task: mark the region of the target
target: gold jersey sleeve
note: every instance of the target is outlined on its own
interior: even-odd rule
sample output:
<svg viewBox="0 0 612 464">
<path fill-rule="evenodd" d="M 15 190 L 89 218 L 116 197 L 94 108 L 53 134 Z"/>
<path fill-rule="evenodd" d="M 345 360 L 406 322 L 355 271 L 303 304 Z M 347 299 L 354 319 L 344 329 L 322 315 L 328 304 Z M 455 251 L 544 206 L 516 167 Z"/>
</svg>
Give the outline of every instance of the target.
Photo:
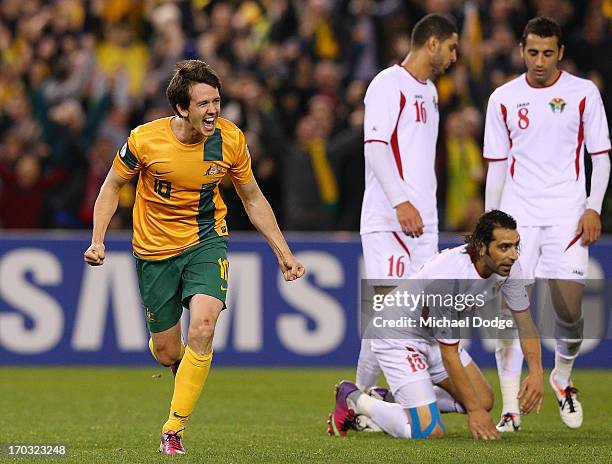
<svg viewBox="0 0 612 464">
<path fill-rule="evenodd" d="M 134 234 L 133 241 L 134 254 L 140 258 L 156 260 L 169 258 L 201 242 L 217 237 L 228 235 L 226 220 L 227 208 L 220 195 L 219 184 L 226 173 L 236 182 L 242 184 L 249 182 L 253 176 L 250 158 L 244 134 L 234 123 L 219 117 L 214 134 L 195 144 L 184 144 L 178 140 L 171 129 L 170 118 L 163 118 L 140 126 L 132 131 L 126 143 L 117 153 L 112 165 L 119 175 L 127 179 L 139 174 L 133 216 Z"/>
<path fill-rule="evenodd" d="M 138 152 L 134 144 L 134 140 L 131 133 L 127 141 L 118 151 L 113 161 L 113 167 L 120 176 L 126 179 L 130 179 L 136 175 L 142 168 L 141 164 L 138 157 Z"/>
<path fill-rule="evenodd" d="M 236 149 L 234 155 L 232 166 L 229 171 L 230 177 L 239 184 L 245 184 L 249 182 L 253 176 L 251 165 L 250 155 L 244 134 L 239 128 L 236 128 L 237 141 L 234 145 Z"/>
</svg>

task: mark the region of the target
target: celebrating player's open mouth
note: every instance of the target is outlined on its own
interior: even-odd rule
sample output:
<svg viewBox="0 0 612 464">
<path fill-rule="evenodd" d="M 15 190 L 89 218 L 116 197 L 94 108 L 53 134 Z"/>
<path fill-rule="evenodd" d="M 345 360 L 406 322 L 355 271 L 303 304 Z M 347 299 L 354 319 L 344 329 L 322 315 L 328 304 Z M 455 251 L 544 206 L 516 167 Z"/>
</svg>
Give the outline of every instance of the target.
<svg viewBox="0 0 612 464">
<path fill-rule="evenodd" d="M 203 119 L 203 126 L 205 135 L 209 135 L 213 133 L 215 128 L 216 118 L 216 116 L 210 116 L 212 117 L 207 117 Z"/>
</svg>

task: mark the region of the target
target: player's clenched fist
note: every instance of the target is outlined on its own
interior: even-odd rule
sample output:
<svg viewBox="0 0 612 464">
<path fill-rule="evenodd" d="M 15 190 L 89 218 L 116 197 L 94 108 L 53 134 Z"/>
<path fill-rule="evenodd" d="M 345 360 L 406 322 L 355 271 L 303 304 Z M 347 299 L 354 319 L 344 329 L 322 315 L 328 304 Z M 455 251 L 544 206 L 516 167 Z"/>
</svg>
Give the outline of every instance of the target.
<svg viewBox="0 0 612 464">
<path fill-rule="evenodd" d="M 105 252 L 105 248 L 104 244 L 100 243 L 91 244 L 84 254 L 84 259 L 87 264 L 94 266 L 98 266 L 104 264 Z"/>
<path fill-rule="evenodd" d="M 279 260 L 279 266 L 284 277 L 285 281 L 291 281 L 295 280 L 299 278 L 305 273 L 305 269 L 303 265 L 292 256 Z"/>
</svg>

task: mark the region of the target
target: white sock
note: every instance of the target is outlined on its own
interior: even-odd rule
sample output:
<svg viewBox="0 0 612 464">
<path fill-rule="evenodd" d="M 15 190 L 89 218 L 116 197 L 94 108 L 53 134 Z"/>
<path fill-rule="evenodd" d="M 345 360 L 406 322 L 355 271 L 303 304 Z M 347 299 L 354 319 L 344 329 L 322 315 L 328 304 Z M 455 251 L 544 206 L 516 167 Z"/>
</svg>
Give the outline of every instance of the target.
<svg viewBox="0 0 612 464">
<path fill-rule="evenodd" d="M 356 384 L 360 389 L 364 390 L 368 387 L 374 386 L 382 372 L 375 355 L 371 349 L 371 339 L 362 339 L 361 344 L 356 373 Z"/>
<path fill-rule="evenodd" d="M 554 379 L 556 383 L 561 389 L 565 389 L 569 384 L 575 358 L 568 359 L 562 356 L 557 352 L 555 352 L 555 358 Z"/>
<path fill-rule="evenodd" d="M 457 401 L 455 399 L 449 392 L 442 388 L 435 385 L 433 388 L 436 395 L 436 401 L 439 409 L 441 413 L 465 413 L 466 411 L 462 405 Z"/>
<path fill-rule="evenodd" d="M 523 355 L 518 338 L 497 339 L 496 359 L 502 397 L 502 414 L 510 412 L 517 414 L 520 412 L 519 405 L 519 401 L 517 397 L 520 387 L 521 374 L 523 359 Z"/>
<path fill-rule="evenodd" d="M 520 377 L 500 377 L 500 388 L 502 396 L 502 414 L 509 413 L 520 414 L 519 401 L 517 397 L 520 388 Z"/>
<path fill-rule="evenodd" d="M 411 426 L 407 415 L 402 406 L 396 403 L 388 403 L 371 397 L 362 393 L 354 402 L 354 409 L 357 414 L 363 414 L 369 417 L 384 431 L 390 435 L 397 438 L 411 438 Z"/>
</svg>

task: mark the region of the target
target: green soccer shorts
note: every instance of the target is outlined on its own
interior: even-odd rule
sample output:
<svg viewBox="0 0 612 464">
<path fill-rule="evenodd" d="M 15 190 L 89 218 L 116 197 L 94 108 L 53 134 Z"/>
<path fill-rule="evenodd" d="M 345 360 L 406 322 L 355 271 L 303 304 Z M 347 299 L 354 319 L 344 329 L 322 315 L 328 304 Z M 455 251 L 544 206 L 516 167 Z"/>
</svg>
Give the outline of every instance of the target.
<svg viewBox="0 0 612 464">
<path fill-rule="evenodd" d="M 228 282 L 227 237 L 218 237 L 196 245 L 170 258 L 159 260 L 144 260 L 136 257 L 136 263 L 139 287 L 144 308 L 147 325 L 151 332 L 161 332 L 175 325 L 181 318 L 183 307 L 188 308 L 190 298 L 196 294 L 204 294 L 217 298 L 225 304 Z"/>
</svg>

